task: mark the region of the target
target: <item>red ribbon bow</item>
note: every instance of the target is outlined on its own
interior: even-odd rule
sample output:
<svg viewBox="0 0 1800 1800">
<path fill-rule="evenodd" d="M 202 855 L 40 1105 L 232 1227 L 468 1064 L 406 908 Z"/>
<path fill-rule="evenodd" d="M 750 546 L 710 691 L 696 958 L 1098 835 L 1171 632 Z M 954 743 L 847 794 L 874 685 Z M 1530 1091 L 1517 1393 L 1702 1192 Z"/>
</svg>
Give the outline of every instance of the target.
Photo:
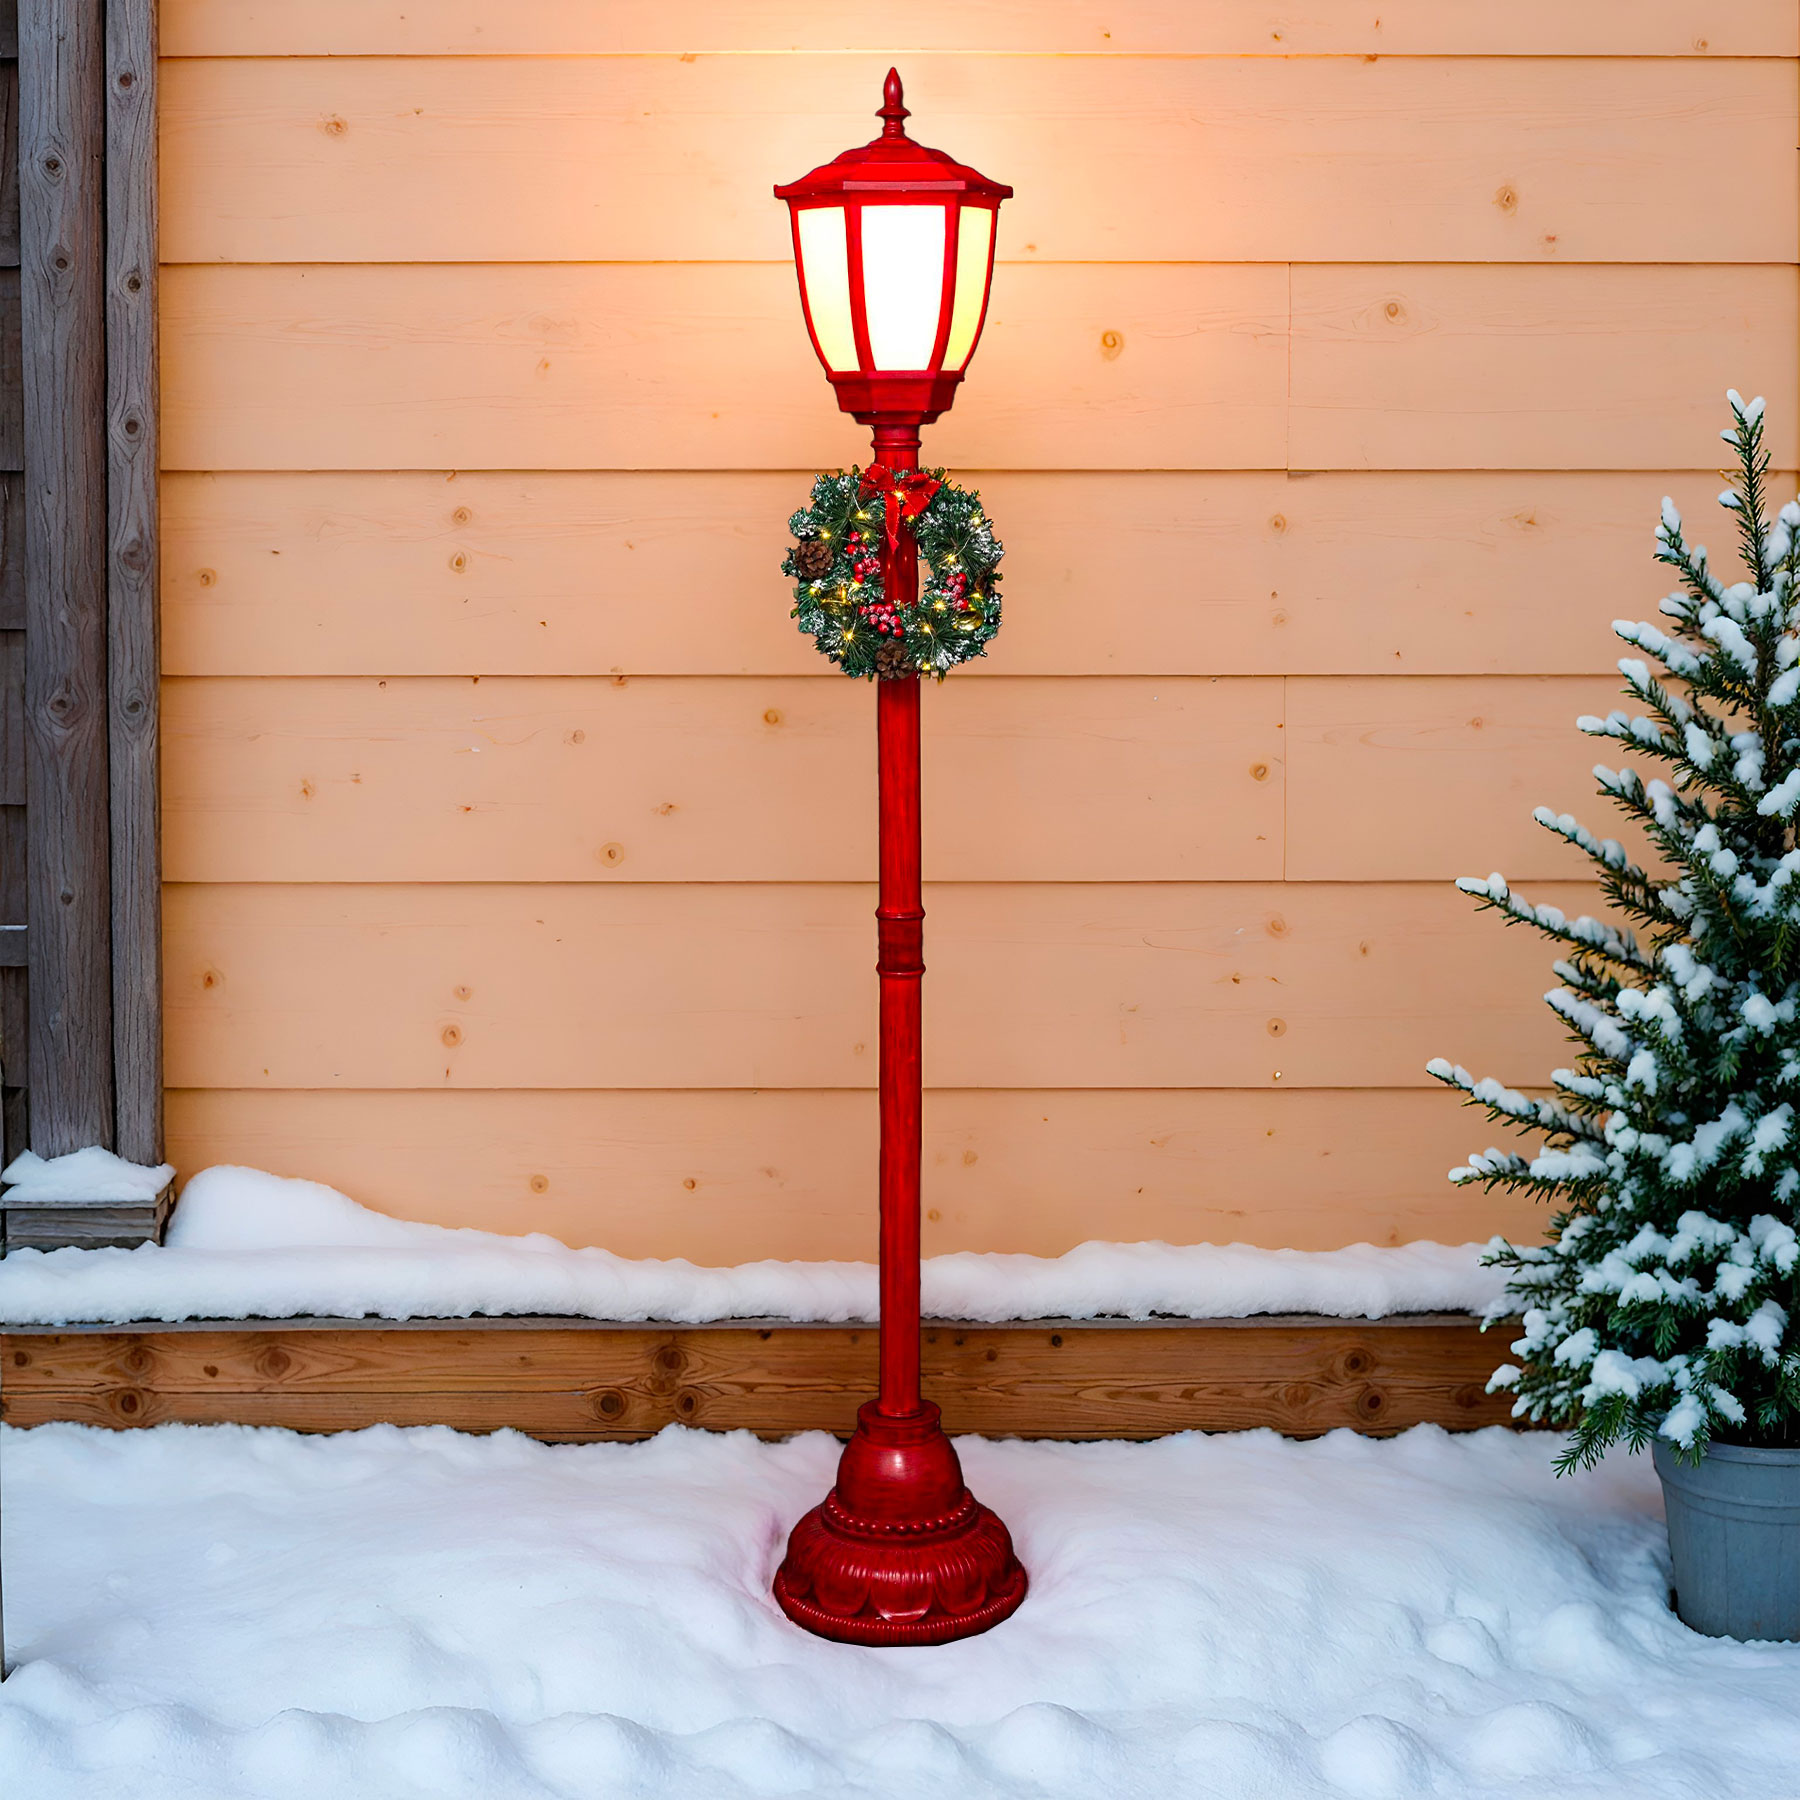
<svg viewBox="0 0 1800 1800">
<path fill-rule="evenodd" d="M 910 521 L 923 512 L 942 485 L 938 479 L 922 471 L 896 473 L 884 465 L 875 464 L 863 472 L 860 479 L 861 493 L 865 496 L 880 492 L 884 501 L 886 537 L 890 561 L 897 557 L 899 532 L 903 520 Z"/>
</svg>

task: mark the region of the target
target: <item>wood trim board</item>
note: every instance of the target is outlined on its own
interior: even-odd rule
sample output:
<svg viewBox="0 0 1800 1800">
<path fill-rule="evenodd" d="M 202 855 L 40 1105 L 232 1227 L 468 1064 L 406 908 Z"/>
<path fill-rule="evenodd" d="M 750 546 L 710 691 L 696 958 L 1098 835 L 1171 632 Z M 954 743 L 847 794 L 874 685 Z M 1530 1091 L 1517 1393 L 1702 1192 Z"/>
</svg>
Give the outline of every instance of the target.
<svg viewBox="0 0 1800 1800">
<path fill-rule="evenodd" d="M 64 1421 L 124 1429 L 174 1422 L 267 1425 L 312 1432 L 437 1423 L 476 1433 L 510 1428 L 554 1443 L 644 1438 L 673 1423 L 771 1436 L 820 1429 L 848 1435 L 858 1403 L 873 1391 L 878 1331 L 872 1326 L 737 1320 L 694 1326 L 535 1318 L 394 1321 L 325 1319 L 9 1329 L 0 1338 L 0 1413 L 17 1427 Z M 1460 1430 L 1509 1422 L 1510 1400 L 1485 1393 L 1485 1379 L 1504 1355 L 1504 1333 L 1483 1334 L 1463 1315 L 1425 1314 L 1356 1321 L 1303 1315 L 1204 1321 L 1040 1321 L 982 1325 L 928 1320 L 923 1336 L 924 1384 L 953 1433 L 1070 1439 L 1147 1438 L 1177 1431 L 1269 1428 L 1300 1437 L 1341 1428 L 1384 1435 L 1426 1422 Z"/>
<path fill-rule="evenodd" d="M 157 8 L 153 0 L 106 0 L 106 260 L 108 735 L 111 855 L 111 965 L 115 1149 L 129 1160 L 151 1165 L 161 1161 L 163 1130 L 161 965 L 159 411 L 157 306 L 159 249 Z"/>
<path fill-rule="evenodd" d="M 27 0 L 21 15 L 20 123 L 24 472 L 26 499 L 26 693 L 31 1148 L 46 1156 L 114 1140 L 108 746 L 107 483 L 103 20 L 92 0 Z"/>
</svg>

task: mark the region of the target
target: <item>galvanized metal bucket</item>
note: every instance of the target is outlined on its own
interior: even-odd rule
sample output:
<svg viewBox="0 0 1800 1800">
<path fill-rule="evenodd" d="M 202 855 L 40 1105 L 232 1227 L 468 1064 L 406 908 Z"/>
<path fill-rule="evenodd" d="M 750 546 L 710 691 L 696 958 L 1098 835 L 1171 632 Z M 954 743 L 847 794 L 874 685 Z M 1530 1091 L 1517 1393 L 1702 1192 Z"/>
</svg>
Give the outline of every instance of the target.
<svg viewBox="0 0 1800 1800">
<path fill-rule="evenodd" d="M 1698 1467 L 1681 1463 L 1673 1446 L 1659 1439 L 1653 1446 L 1654 1463 L 1663 1486 L 1676 1589 L 1676 1611 L 1684 1623 L 1702 1634 L 1748 1640 L 1800 1641 L 1800 1448 L 1760 1449 L 1714 1443 Z"/>
</svg>

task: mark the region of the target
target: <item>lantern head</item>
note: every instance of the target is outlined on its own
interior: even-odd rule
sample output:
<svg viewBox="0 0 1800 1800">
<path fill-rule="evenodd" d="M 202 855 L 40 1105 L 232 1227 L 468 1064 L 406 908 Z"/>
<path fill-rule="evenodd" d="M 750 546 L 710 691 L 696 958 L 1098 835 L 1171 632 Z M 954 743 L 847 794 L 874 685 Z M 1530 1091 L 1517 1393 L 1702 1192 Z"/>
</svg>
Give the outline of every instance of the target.
<svg viewBox="0 0 1800 1800">
<path fill-rule="evenodd" d="M 789 204 L 803 307 L 812 342 L 844 409 L 866 424 L 928 424 L 948 409 L 981 334 L 991 277 L 998 206 L 1014 191 L 906 137 L 901 79 L 890 69 L 885 82 L 882 135 L 773 192 Z"/>
</svg>

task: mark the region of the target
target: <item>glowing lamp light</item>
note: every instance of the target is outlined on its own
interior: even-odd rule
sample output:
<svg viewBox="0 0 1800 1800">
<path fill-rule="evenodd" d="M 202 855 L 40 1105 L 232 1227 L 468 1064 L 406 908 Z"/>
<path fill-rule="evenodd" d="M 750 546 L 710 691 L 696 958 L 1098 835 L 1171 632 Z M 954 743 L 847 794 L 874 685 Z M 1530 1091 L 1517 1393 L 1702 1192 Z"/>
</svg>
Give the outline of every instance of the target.
<svg viewBox="0 0 1800 1800">
<path fill-rule="evenodd" d="M 928 424 L 948 409 L 981 335 L 992 272 L 997 209 L 1014 191 L 907 137 L 902 122 L 908 115 L 898 73 L 891 68 L 885 81 L 881 136 L 774 190 L 789 205 L 803 309 L 813 345 L 844 409 L 866 424 Z"/>
</svg>

